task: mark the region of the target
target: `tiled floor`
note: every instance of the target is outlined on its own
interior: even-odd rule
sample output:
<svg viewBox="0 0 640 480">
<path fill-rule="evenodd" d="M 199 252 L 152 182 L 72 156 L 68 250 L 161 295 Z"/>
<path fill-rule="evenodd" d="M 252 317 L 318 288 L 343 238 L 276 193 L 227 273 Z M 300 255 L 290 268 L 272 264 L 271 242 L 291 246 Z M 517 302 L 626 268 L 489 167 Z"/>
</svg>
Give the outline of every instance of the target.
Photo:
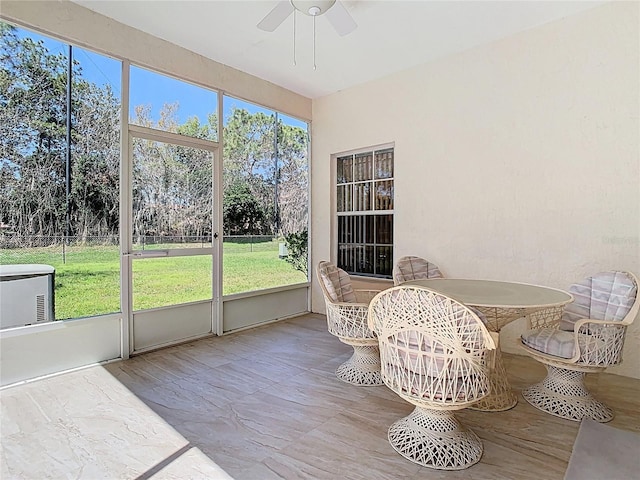
<svg viewBox="0 0 640 480">
<path fill-rule="evenodd" d="M 522 400 L 508 412 L 488 413 L 465 410 L 457 415 L 483 439 L 485 451 L 481 463 L 461 472 L 442 472 L 420 467 L 402 458 L 390 447 L 385 434 L 390 424 L 413 409 L 385 387 L 355 387 L 339 381 L 333 372 L 352 350 L 327 333 L 324 316 L 310 315 L 223 337 L 205 339 L 99 367 L 93 367 L 1 390 L 1 479 L 55 479 L 68 478 L 103 479 L 192 478 L 252 480 L 291 479 L 524 479 L 562 480 L 579 424 L 541 413 Z M 587 382 L 596 395 L 613 407 L 617 415 L 610 425 L 640 432 L 640 381 L 609 374 L 591 375 Z M 525 357 L 504 355 L 511 382 L 517 391 L 544 376 L 544 367 Z"/>
</svg>

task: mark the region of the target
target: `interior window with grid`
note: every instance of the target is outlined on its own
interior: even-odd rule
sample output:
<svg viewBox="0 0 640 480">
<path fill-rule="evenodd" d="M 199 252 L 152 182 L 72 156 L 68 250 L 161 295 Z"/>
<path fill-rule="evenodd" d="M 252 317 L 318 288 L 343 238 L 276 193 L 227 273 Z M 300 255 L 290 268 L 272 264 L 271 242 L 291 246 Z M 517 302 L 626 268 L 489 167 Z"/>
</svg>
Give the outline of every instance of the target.
<svg viewBox="0 0 640 480">
<path fill-rule="evenodd" d="M 390 278 L 392 274 L 393 260 L 393 206 L 394 194 L 393 169 L 394 151 L 392 147 L 378 150 L 372 150 L 341 156 L 336 159 L 337 177 L 337 263 L 339 267 L 351 274 Z"/>
</svg>

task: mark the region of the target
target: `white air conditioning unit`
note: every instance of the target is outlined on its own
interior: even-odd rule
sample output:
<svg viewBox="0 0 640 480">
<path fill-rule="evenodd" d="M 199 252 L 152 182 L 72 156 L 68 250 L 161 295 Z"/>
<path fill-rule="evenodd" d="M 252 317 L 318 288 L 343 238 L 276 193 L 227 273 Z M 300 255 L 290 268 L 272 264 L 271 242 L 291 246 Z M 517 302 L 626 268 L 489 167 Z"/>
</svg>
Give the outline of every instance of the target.
<svg viewBox="0 0 640 480">
<path fill-rule="evenodd" d="M 17 265 L 0 265 L 0 329 L 46 322 L 55 320 L 54 295 L 55 270 L 53 266 L 36 264 L 21 264 Z"/>
</svg>

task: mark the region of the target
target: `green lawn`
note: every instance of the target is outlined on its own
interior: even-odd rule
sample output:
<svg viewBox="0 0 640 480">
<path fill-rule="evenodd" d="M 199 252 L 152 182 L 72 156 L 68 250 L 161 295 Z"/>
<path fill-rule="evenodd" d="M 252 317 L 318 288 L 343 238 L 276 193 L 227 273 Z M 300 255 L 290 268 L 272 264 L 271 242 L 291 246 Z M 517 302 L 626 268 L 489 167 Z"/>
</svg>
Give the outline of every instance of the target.
<svg viewBox="0 0 640 480">
<path fill-rule="evenodd" d="M 40 248 L 27 248 L 15 250 L 0 250 L 0 264 L 26 264 L 35 263 L 51 265 L 55 268 L 55 301 L 56 319 L 74 318 L 120 311 L 119 284 L 119 252 L 117 246 L 78 246 L 66 247 L 63 260 L 62 246 Z M 134 259 L 133 270 L 134 309 L 138 310 L 211 298 L 212 272 L 212 260 L 210 256 Z M 233 242 L 224 242 L 223 273 L 223 295 L 298 283 L 306 281 L 305 275 L 295 269 L 287 262 L 278 258 L 278 242 L 247 243 Z"/>
</svg>

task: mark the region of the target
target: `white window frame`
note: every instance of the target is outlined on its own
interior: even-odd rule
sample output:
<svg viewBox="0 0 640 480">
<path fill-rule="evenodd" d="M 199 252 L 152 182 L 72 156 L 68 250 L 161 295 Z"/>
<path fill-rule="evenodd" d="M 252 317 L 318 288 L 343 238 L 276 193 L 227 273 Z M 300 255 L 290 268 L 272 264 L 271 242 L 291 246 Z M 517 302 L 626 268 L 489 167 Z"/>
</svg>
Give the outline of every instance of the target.
<svg viewBox="0 0 640 480">
<path fill-rule="evenodd" d="M 346 185 L 343 183 L 339 184 L 337 177 L 337 158 L 371 152 L 374 156 L 377 151 L 392 149 L 394 152 L 394 164 L 393 169 L 394 175 L 383 180 L 392 180 L 395 189 L 395 143 L 387 143 L 336 153 L 331 155 L 331 166 L 332 172 L 331 176 L 332 186 L 332 219 L 331 226 L 332 234 L 331 257 L 336 265 L 338 265 L 339 248 L 338 227 L 338 218 L 346 216 L 391 215 L 393 219 L 391 251 L 391 257 L 390 264 L 393 265 L 393 259 L 395 248 L 395 218 L 394 209 L 384 210 L 371 210 L 340 212 L 338 210 L 338 185 Z M 391 272 L 387 275 L 382 275 L 374 273 L 348 272 L 350 274 L 365 278 L 370 278 L 391 279 Z M 352 184 L 363 183 L 359 181 L 352 181 L 347 184 Z M 395 208 L 395 192 L 394 190 L 393 200 Z M 371 191 L 371 196 L 375 195 L 375 191 Z M 374 249 L 378 244 L 373 244 Z M 375 177 L 372 181 L 375 183 Z"/>
</svg>

